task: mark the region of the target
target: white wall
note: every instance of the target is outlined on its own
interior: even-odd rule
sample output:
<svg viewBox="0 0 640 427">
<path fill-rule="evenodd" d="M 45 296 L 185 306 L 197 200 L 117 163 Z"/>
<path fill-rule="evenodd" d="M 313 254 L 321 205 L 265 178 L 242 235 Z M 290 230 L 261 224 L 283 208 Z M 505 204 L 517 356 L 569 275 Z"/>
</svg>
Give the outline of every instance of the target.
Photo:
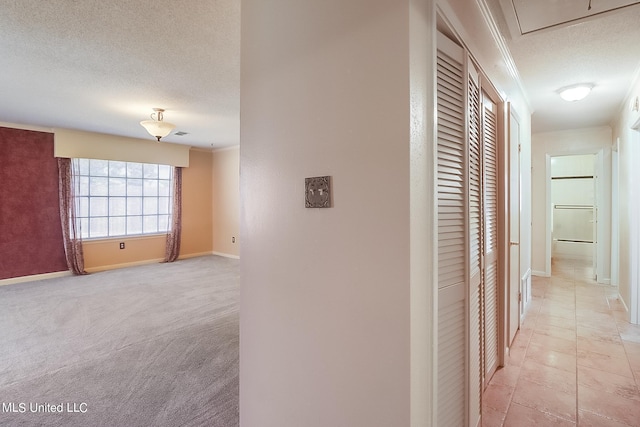
<svg viewBox="0 0 640 427">
<path fill-rule="evenodd" d="M 410 223 L 410 135 L 409 0 L 314 0 L 249 0 L 242 3 L 241 142 L 241 318 L 240 391 L 241 425 L 247 427 L 408 426 L 410 418 Z M 305 209 L 304 178 L 325 175 L 333 176 L 334 208 Z"/>
<path fill-rule="evenodd" d="M 437 301 L 432 298 L 437 271 L 435 265 L 434 109 L 435 0 L 271 0 L 244 0 L 242 7 L 241 134 L 241 278 L 240 417 L 242 426 L 431 426 L 436 385 L 432 371 L 436 352 L 433 346 Z M 528 107 L 503 67 L 494 66 L 502 59 L 487 30 L 466 39 L 481 43 L 477 53 L 502 95 L 519 107 L 525 145 L 530 131 Z M 304 209 L 304 177 L 332 175 L 334 208 Z M 481 29 L 486 23 L 478 8 L 460 4 L 446 10 L 466 19 L 458 28 Z"/>
<path fill-rule="evenodd" d="M 610 280 L 610 249 L 611 235 L 610 231 L 611 193 L 611 155 L 612 133 L 611 128 L 607 127 L 592 128 L 532 134 L 532 244 L 532 268 L 534 274 L 547 276 L 551 274 L 550 258 L 551 254 L 551 237 L 549 232 L 551 227 L 550 196 L 550 183 L 549 179 L 550 158 L 554 156 L 595 153 L 602 152 L 601 171 L 598 177 L 599 185 L 599 190 L 597 195 L 599 212 L 598 235 L 599 242 L 598 265 L 598 280 L 605 283 Z M 596 165 L 597 171 L 600 166 Z"/>
<path fill-rule="evenodd" d="M 593 154 L 581 154 L 577 155 L 564 155 L 551 157 L 551 178 L 565 177 L 588 176 L 593 176 L 595 172 L 595 159 Z"/>
<path fill-rule="evenodd" d="M 619 292 L 622 299 L 630 310 L 630 320 L 634 323 L 640 323 L 640 293 L 639 286 L 640 272 L 637 267 L 640 262 L 640 210 L 640 167 L 640 134 L 637 127 L 640 123 L 640 111 L 634 111 L 631 106 L 640 95 L 640 78 L 632 85 L 628 97 L 623 104 L 617 120 L 614 125 L 613 136 L 615 142 L 619 139 L 618 151 L 619 162 Z M 636 126 L 636 130 L 631 128 Z"/>
</svg>

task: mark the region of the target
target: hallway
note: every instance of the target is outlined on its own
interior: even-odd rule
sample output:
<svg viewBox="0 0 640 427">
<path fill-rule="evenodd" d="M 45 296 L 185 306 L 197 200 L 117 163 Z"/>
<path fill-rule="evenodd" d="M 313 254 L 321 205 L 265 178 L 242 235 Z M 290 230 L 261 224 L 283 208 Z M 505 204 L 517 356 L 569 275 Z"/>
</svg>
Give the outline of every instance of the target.
<svg viewBox="0 0 640 427">
<path fill-rule="evenodd" d="M 534 277 L 532 287 L 533 297 L 522 326 L 516 337 L 505 367 L 496 372 L 483 396 L 483 427 L 505 426 L 596 426 L 601 427 L 640 426 L 640 326 L 629 324 L 624 318 L 624 308 L 616 297 L 616 287 L 598 285 L 589 278 L 592 269 L 576 260 L 553 263 L 553 274 L 551 278 Z"/>
</svg>

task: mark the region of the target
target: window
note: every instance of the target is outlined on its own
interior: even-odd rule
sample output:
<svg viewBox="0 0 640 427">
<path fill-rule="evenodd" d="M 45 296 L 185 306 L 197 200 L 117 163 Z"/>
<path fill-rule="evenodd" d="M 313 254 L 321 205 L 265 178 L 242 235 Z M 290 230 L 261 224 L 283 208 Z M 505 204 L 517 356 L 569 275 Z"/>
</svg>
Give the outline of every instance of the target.
<svg viewBox="0 0 640 427">
<path fill-rule="evenodd" d="M 163 233 L 168 231 L 171 219 L 171 210 L 172 166 L 165 165 L 90 159 L 73 159 L 73 166 L 75 174 L 76 214 L 81 232 L 82 238 L 96 238 Z"/>
</svg>

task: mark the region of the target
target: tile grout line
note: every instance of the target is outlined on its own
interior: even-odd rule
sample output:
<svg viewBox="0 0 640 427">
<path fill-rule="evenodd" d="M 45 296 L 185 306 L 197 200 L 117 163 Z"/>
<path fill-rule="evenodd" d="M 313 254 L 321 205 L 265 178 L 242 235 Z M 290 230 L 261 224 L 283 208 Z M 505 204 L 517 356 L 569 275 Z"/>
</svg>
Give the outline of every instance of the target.
<svg viewBox="0 0 640 427">
<path fill-rule="evenodd" d="M 637 390 L 640 391 L 640 378 L 634 369 L 633 369 L 625 341 L 622 337 L 622 333 L 621 333 L 618 319 L 614 315 L 614 319 L 617 333 L 621 343 L 622 343 L 622 347 L 624 351 L 626 360 L 632 375 Z M 608 297 L 607 300 L 608 303 Z"/>
<path fill-rule="evenodd" d="M 578 324 L 577 313 L 580 308 L 582 317 L 586 322 L 590 318 L 589 313 L 594 311 L 605 312 L 612 316 L 618 337 L 622 343 L 625 357 L 627 364 L 631 369 L 631 352 L 622 339 L 621 332 L 626 324 L 615 316 L 614 308 L 607 296 L 607 287 L 594 288 L 590 285 L 591 281 L 579 279 L 581 271 L 575 262 L 572 268 L 560 273 L 561 279 L 558 283 L 559 287 L 566 290 L 568 284 L 573 291 L 574 306 L 572 316 L 574 323 L 574 333 L 575 345 L 574 349 L 575 361 L 575 407 L 574 411 L 575 420 L 573 425 L 578 426 L 582 425 L 580 418 L 580 392 L 579 353 L 578 342 L 580 337 L 577 330 Z M 550 280 L 544 282 L 544 287 L 540 297 L 540 303 L 536 309 L 527 313 L 532 325 L 529 329 L 529 335 L 523 343 L 523 352 L 513 391 L 507 402 L 505 418 L 500 425 L 504 425 L 507 416 L 515 403 L 514 398 L 516 390 L 521 387 L 524 380 L 522 374 L 522 368 L 527 358 L 533 336 L 539 328 L 544 329 L 539 323 L 545 303 L 562 304 L 562 300 L 569 302 L 564 291 L 559 293 L 550 291 L 554 288 Z M 588 405 L 584 411 L 589 419 L 593 415 L 626 425 L 623 421 L 600 412 L 594 412 Z M 631 378 L 637 390 L 640 390 L 640 371 L 631 370 Z M 589 344 L 590 340 L 589 335 L 590 325 L 588 321 L 588 326 L 584 326 L 586 335 L 582 339 L 584 345 Z M 532 406 L 524 405 L 526 407 L 540 412 L 547 413 Z M 560 419 L 570 420 L 564 417 L 549 413 L 548 414 Z M 605 298 L 605 305 L 601 305 L 601 298 Z M 589 389 L 594 388 L 587 384 L 584 386 Z M 589 354 L 589 346 L 584 350 Z M 582 298 L 577 298 L 579 292 Z"/>
<path fill-rule="evenodd" d="M 505 417 L 501 424 L 502 427 L 506 421 L 509 411 L 513 402 L 513 399 L 519 382 L 523 364 L 533 335 L 533 331 L 535 331 L 535 320 L 534 322 L 534 326 L 530 335 L 526 340 L 526 345 L 524 346 L 524 350 L 522 360 L 518 369 L 518 374 L 513 388 L 513 392 L 510 394 L 507 405 L 505 411 Z M 539 311 L 535 313 L 536 321 L 537 321 L 538 314 L 540 309 L 537 310 Z M 520 327 L 518 333 L 522 333 L 522 327 Z M 527 315 L 529 313 L 525 313 L 525 320 Z"/>
<path fill-rule="evenodd" d="M 517 379 L 514 386 L 514 389 L 509 398 L 508 403 L 505 414 L 505 418 L 502 423 L 503 426 L 505 421 L 506 423 L 506 418 L 512 405 L 516 390 L 520 381 L 522 370 L 523 365 L 527 356 L 531 340 L 535 332 L 538 319 L 543 303 L 546 298 L 547 290 L 548 292 L 549 283 L 546 284 L 544 293 L 542 296 L 542 302 L 536 311 L 530 314 L 534 315 L 532 331 L 529 336 L 526 342 L 523 355 L 522 360 L 519 367 Z M 526 315 L 529 313 L 525 313 L 525 317 Z"/>
</svg>

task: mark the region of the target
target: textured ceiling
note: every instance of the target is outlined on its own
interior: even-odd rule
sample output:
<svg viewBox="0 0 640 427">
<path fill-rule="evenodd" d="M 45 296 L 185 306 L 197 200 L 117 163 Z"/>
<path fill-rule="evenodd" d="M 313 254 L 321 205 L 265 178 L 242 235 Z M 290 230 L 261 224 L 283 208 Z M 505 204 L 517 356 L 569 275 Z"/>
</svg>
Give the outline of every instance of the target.
<svg viewBox="0 0 640 427">
<path fill-rule="evenodd" d="M 525 34 L 557 26 L 563 26 L 572 23 L 576 23 L 584 18 L 593 17 L 614 11 L 618 11 L 627 6 L 640 3 L 640 1 L 634 0 L 538 0 L 534 1 L 528 0 L 506 0 L 511 2 L 517 19 L 518 29 L 520 34 Z"/>
<path fill-rule="evenodd" d="M 632 82 L 640 69 L 640 4 L 585 18 L 589 0 L 548 0 L 531 2 L 519 11 L 518 17 L 522 23 L 524 14 L 533 15 L 525 19 L 529 22 L 537 22 L 543 29 L 548 23 L 567 21 L 567 23 L 527 34 L 514 34 L 513 29 L 517 24 L 513 6 L 518 0 L 487 0 L 488 4 L 502 32 L 528 94 L 533 111 L 532 124 L 533 132 L 549 131 L 609 125 L 618 114 Z M 585 100 L 570 103 L 562 100 L 556 91 L 562 87 L 579 83 L 592 83 L 596 86 Z M 592 0 L 593 9 L 603 13 L 604 2 L 613 8 L 618 1 Z M 577 3 L 573 15 L 567 15 L 566 3 Z M 563 3 L 563 7 L 554 8 L 552 3 Z M 553 15 L 559 10 L 563 11 L 560 16 Z"/>
<path fill-rule="evenodd" d="M 239 143 L 240 0 L 209 0 L 178 2 L 166 0 L 46 0 L 0 0 L 0 55 L 2 59 L 0 87 L 0 121 L 4 122 L 51 127 L 63 127 L 142 138 L 151 138 L 138 123 L 149 117 L 153 107 L 166 108 L 165 120 L 177 125 L 176 131 L 188 132 L 183 136 L 170 135 L 162 140 L 202 147 L 222 147 Z"/>
<path fill-rule="evenodd" d="M 138 123 L 146 119 L 154 107 L 166 108 L 165 120 L 177 124 L 175 131 L 188 132 L 183 136 L 169 135 L 164 141 L 203 147 L 221 147 L 239 144 L 240 0 L 206 0 L 178 2 L 166 0 L 0 0 L 0 97 L 0 122 L 51 127 L 61 127 L 152 139 Z M 532 127 L 534 132 L 607 125 L 618 112 L 632 80 L 640 65 L 640 4 L 607 13 L 601 13 L 607 7 L 616 7 L 627 0 L 592 0 L 594 16 L 584 16 L 589 0 L 485 0 L 498 23 L 521 76 L 533 109 Z M 556 92 L 561 86 L 590 81 L 596 85 L 592 94 L 583 101 L 568 103 L 560 99 Z M 555 26 L 523 35 L 519 24 L 526 21 L 529 28 Z M 520 6 L 517 16 L 514 2 Z"/>
</svg>

